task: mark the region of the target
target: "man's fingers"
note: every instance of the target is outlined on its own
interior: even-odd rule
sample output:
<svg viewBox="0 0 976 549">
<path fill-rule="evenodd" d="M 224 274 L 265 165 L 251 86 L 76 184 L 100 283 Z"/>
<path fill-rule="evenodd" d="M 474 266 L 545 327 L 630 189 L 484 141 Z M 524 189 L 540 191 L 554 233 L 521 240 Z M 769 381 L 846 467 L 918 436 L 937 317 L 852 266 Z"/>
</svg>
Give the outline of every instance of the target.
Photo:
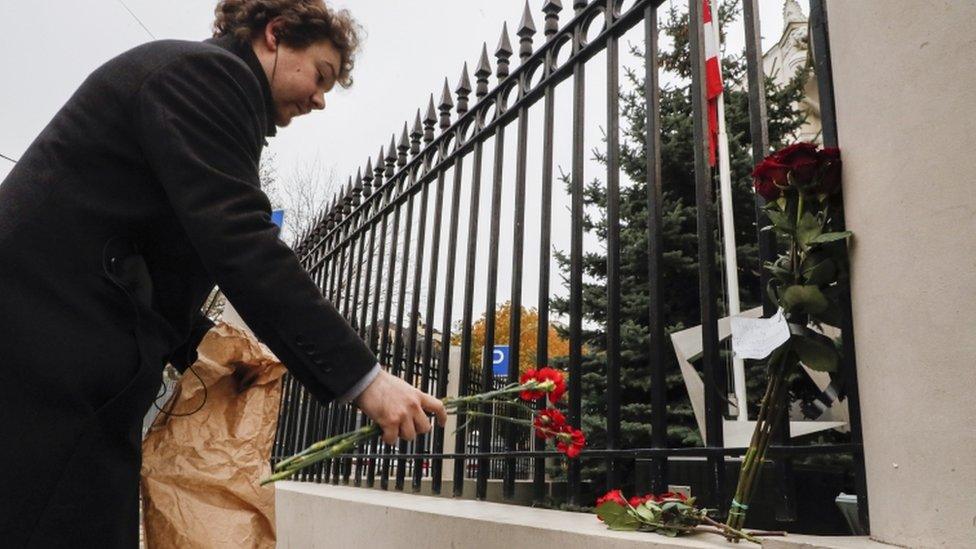
<svg viewBox="0 0 976 549">
<path fill-rule="evenodd" d="M 398 430 L 398 425 L 394 424 L 390 424 L 382 427 L 383 431 L 383 435 L 382 438 L 383 442 L 389 445 L 394 445 L 397 441 Z"/>
<path fill-rule="evenodd" d="M 405 417 L 401 423 L 399 429 L 400 438 L 407 441 L 413 441 L 416 437 L 416 432 L 413 419 L 412 417 Z"/>
<path fill-rule="evenodd" d="M 444 427 L 446 425 L 447 417 L 447 412 L 442 402 L 429 394 L 422 393 L 422 400 L 421 405 L 425 411 L 436 414 L 437 422 L 440 427 Z"/>
</svg>

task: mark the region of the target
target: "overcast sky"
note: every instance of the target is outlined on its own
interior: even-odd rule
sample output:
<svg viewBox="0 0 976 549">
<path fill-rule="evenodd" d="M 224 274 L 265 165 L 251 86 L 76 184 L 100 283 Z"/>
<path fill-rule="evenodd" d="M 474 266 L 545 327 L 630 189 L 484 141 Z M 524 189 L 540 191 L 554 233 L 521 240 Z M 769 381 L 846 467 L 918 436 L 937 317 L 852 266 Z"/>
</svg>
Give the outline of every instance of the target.
<svg viewBox="0 0 976 549">
<path fill-rule="evenodd" d="M 398 137 L 405 120 L 412 124 L 417 108 L 426 108 L 429 93 L 438 98 L 446 76 L 453 90 L 464 62 L 475 68 L 483 40 L 494 52 L 503 22 L 507 21 L 516 52 L 519 44 L 514 34 L 521 16 L 524 0 L 350 0 L 330 2 L 333 6 L 348 7 L 367 32 L 354 72 L 355 85 L 349 90 L 337 89 L 326 96 L 326 111 L 299 118 L 269 142 L 280 181 L 285 185 L 294 169 L 317 161 L 323 172 L 335 171 L 342 183 L 396 133 Z M 4 32 L 0 34 L 0 65 L 4 74 L 0 93 L 0 154 L 17 158 L 92 70 L 121 52 L 154 38 L 203 39 L 210 35 L 214 2 L 208 0 L 111 0 L 0 0 L 0 21 L 4 21 Z M 587 99 L 586 150 L 599 145 L 600 128 L 605 126 L 605 57 L 598 55 L 587 67 Z M 557 91 L 556 164 L 569 171 L 571 83 L 567 81 Z M 782 0 L 759 0 L 766 47 L 778 38 L 782 27 Z M 539 157 L 541 102 L 530 113 L 530 145 L 528 181 L 538 180 L 540 168 L 532 159 Z M 568 202 L 556 183 L 554 248 L 569 249 L 564 210 Z M 500 245 L 499 294 L 503 302 L 511 273 L 511 243 Z M 526 281 L 535 280 L 538 269 L 536 237 L 526 239 Z M 538 230 L 538 197 L 530 182 L 526 235 Z M 506 179 L 514 176 L 515 126 L 510 124 L 506 138 Z M 543 41 L 542 0 L 531 3 L 537 29 L 536 47 Z M 624 36 L 621 48 L 622 63 L 634 63 L 626 54 L 626 43 L 640 43 L 640 26 Z M 728 52 L 739 52 L 742 47 L 742 30 L 739 26 L 729 30 Z M 511 186 L 507 184 L 502 228 L 510 232 Z M 484 188 L 490 187 L 490 143 L 485 152 Z M 536 301 L 535 282 L 527 283 L 525 301 L 529 306 Z M 586 178 L 599 177 L 601 166 L 588 162 Z M 572 2 L 564 0 L 563 22 L 572 16 Z M 7 175 L 12 165 L 0 158 L 0 179 Z M 487 195 L 482 201 L 483 231 L 487 228 Z M 476 285 L 483 292 L 484 272 Z M 560 282 L 555 272 L 552 281 L 554 289 Z M 483 296 L 475 299 L 483 310 Z"/>
</svg>

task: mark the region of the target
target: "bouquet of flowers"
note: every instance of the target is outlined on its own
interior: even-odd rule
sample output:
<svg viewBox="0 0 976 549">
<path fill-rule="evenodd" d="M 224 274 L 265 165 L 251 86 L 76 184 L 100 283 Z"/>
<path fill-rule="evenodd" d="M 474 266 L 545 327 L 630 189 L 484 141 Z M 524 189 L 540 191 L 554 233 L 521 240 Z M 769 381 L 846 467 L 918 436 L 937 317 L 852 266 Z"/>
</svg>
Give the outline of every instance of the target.
<svg viewBox="0 0 976 549">
<path fill-rule="evenodd" d="M 753 171 L 755 191 L 767 201 L 763 208 L 772 224 L 763 230 L 772 230 L 779 241 L 786 244 L 786 252 L 764 266 L 770 275 L 767 290 L 769 297 L 784 312 L 790 331 L 789 339 L 771 353 L 767 361 L 768 383 L 749 448 L 745 454 L 726 526 L 735 529 L 742 528 L 747 510 L 754 493 L 772 434 L 777 428 L 787 406 L 788 380 L 801 364 L 818 371 L 835 372 L 840 364 L 840 355 L 834 341 L 814 329 L 827 325 L 839 328 L 841 316 L 840 298 L 847 284 L 848 272 L 846 241 L 853 233 L 837 229 L 838 219 L 834 197 L 841 188 L 841 152 L 835 148 L 820 149 L 814 143 L 796 143 L 765 158 Z"/>
<path fill-rule="evenodd" d="M 545 367 L 538 370 L 531 369 L 522 374 L 518 383 L 513 383 L 494 391 L 457 397 L 446 397 L 443 401 L 448 414 L 462 414 L 469 418 L 478 417 L 490 417 L 501 421 L 533 428 L 538 437 L 553 441 L 557 449 L 571 459 L 578 457 L 585 445 L 585 437 L 582 431 L 568 424 L 563 414 L 556 406 L 566 391 L 566 383 L 562 372 L 553 368 Z M 289 478 L 297 471 L 326 459 L 338 457 L 353 450 L 358 444 L 383 434 L 377 424 L 370 424 L 359 429 L 316 442 L 300 452 L 280 462 L 275 466 L 273 474 L 261 481 L 262 485 Z M 498 410 L 509 409 L 520 409 L 531 413 L 531 419 L 523 419 L 497 413 L 481 411 L 485 408 Z M 527 404 L 536 402 L 547 398 L 549 406 L 541 411 Z"/>
<path fill-rule="evenodd" d="M 761 542 L 755 537 L 762 535 L 783 535 L 783 532 L 744 532 L 719 523 L 708 516 L 709 510 L 695 507 L 695 500 L 679 493 L 669 492 L 657 495 L 651 494 L 626 498 L 620 490 L 612 490 L 596 500 L 596 509 L 598 517 L 609 529 L 616 530 L 653 532 L 672 537 L 699 532 L 714 533 L 736 541 L 743 539 L 759 544 Z"/>
</svg>

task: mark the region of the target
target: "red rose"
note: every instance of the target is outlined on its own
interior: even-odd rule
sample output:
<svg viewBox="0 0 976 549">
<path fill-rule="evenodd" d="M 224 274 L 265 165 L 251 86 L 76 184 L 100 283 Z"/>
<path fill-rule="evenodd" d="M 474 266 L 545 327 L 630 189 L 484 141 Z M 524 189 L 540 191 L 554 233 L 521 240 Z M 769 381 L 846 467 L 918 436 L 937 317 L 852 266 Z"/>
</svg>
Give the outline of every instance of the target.
<svg viewBox="0 0 976 549">
<path fill-rule="evenodd" d="M 603 496 L 596 500 L 596 507 L 604 503 L 615 503 L 622 506 L 626 506 L 627 502 L 624 497 L 621 491 L 619 489 L 609 491 Z"/>
<path fill-rule="evenodd" d="M 782 194 L 782 190 L 788 186 L 788 167 L 779 163 L 776 159 L 771 156 L 766 158 L 756 167 L 752 173 L 754 180 L 754 186 L 757 193 L 767 201 L 773 201 L 779 198 Z"/>
<path fill-rule="evenodd" d="M 820 156 L 817 150 L 818 146 L 813 143 L 802 142 L 790 145 L 773 154 L 773 156 L 779 164 L 786 166 L 790 173 L 792 182 L 800 187 L 807 187 L 818 173 L 820 165 Z"/>
<path fill-rule="evenodd" d="M 533 423 L 536 428 L 536 433 L 539 438 L 548 438 L 556 435 L 566 425 L 564 416 L 558 409 L 549 408 L 538 413 L 535 418 Z"/>
<path fill-rule="evenodd" d="M 814 192 L 825 194 L 833 194 L 840 188 L 841 176 L 841 162 L 839 149 L 835 148 L 824 148 L 820 153 L 820 181 Z"/>
<path fill-rule="evenodd" d="M 662 502 L 668 500 L 687 501 L 687 497 L 684 494 L 671 492 L 667 492 L 657 496 L 657 501 Z"/>
</svg>

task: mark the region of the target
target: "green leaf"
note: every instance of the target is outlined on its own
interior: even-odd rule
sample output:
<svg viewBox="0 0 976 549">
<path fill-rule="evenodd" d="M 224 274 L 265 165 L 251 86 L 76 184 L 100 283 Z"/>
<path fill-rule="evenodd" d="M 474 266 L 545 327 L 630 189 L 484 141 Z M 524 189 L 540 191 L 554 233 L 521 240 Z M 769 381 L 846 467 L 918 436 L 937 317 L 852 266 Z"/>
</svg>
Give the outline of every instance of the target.
<svg viewBox="0 0 976 549">
<path fill-rule="evenodd" d="M 636 507 L 635 510 L 638 516 L 643 519 L 650 522 L 657 522 L 658 518 L 657 513 L 646 505 L 642 503 L 642 504 Z"/>
<path fill-rule="evenodd" d="M 813 214 L 806 212 L 799 219 L 796 230 L 797 240 L 804 249 L 808 247 L 810 242 L 822 235 L 822 229 L 820 223 Z"/>
<path fill-rule="evenodd" d="M 801 272 L 807 284 L 820 286 L 833 282 L 837 273 L 836 265 L 828 253 L 820 253 L 814 252 L 807 256 L 801 264 Z"/>
<path fill-rule="evenodd" d="M 820 290 L 814 285 L 793 285 L 786 288 L 782 295 L 782 305 L 789 313 L 810 313 L 815 314 L 823 311 L 827 309 L 829 304 L 826 298 Z"/>
<path fill-rule="evenodd" d="M 792 345 L 801 362 L 808 367 L 814 370 L 826 372 L 832 372 L 837 370 L 839 358 L 832 341 L 824 336 L 811 332 L 804 336 L 791 336 Z"/>
<path fill-rule="evenodd" d="M 794 228 L 790 218 L 787 214 L 781 211 L 767 209 L 766 213 L 769 218 L 771 223 L 777 228 L 791 234 L 793 233 Z"/>
<path fill-rule="evenodd" d="M 809 244 L 822 244 L 842 240 L 854 235 L 851 231 L 843 231 L 841 232 L 835 232 L 823 233 L 810 240 L 809 239 Z"/>
<path fill-rule="evenodd" d="M 619 530 L 632 531 L 637 530 L 640 525 L 639 520 L 631 512 L 629 508 L 612 502 L 605 502 L 597 507 L 597 514 L 604 523 L 612 530 Z"/>
</svg>

